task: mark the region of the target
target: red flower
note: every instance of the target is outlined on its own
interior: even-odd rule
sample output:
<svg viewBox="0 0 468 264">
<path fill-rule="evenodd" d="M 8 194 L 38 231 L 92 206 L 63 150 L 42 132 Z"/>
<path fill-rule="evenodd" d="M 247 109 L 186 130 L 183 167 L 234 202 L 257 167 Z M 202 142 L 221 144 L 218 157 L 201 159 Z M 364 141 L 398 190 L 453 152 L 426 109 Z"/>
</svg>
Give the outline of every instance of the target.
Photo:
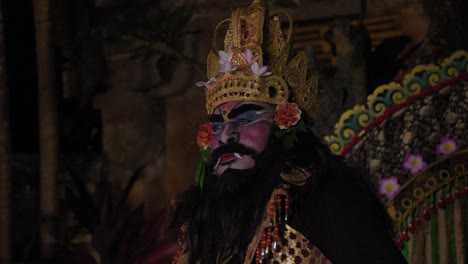
<svg viewBox="0 0 468 264">
<path fill-rule="evenodd" d="M 212 127 L 210 123 L 205 123 L 199 127 L 199 130 L 196 139 L 196 145 L 203 149 L 207 149 L 209 147 L 212 133 Z"/>
<path fill-rule="evenodd" d="M 278 105 L 275 111 L 275 120 L 277 124 L 280 129 L 287 129 L 297 124 L 300 119 L 301 111 L 296 104 L 287 102 L 282 104 Z"/>
</svg>

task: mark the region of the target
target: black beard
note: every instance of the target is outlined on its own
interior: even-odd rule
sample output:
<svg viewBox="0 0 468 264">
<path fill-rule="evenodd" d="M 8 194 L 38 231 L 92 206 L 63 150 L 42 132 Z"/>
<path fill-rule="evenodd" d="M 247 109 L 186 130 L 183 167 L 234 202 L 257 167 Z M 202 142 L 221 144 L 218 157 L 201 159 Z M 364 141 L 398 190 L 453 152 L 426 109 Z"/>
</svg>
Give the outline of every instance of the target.
<svg viewBox="0 0 468 264">
<path fill-rule="evenodd" d="M 253 156 L 255 163 L 255 168 L 243 170 L 227 169 L 221 176 L 212 175 L 212 169 L 208 172 L 203 189 L 191 197 L 187 197 L 186 201 L 192 209 L 187 236 L 190 253 L 190 263 L 195 263 L 198 259 L 203 263 L 223 263 L 227 260 L 231 263 L 243 263 L 246 249 L 252 238 L 263 216 L 266 205 L 273 189 L 280 181 L 278 165 L 282 163 L 275 161 L 275 148 L 270 144 L 263 153 Z"/>
<path fill-rule="evenodd" d="M 221 176 L 219 176 L 212 174 L 207 175 L 206 183 L 204 187 L 209 194 L 215 196 L 221 195 L 225 193 L 229 193 L 234 194 L 241 192 L 245 192 L 250 186 L 260 184 L 256 179 L 260 178 L 257 168 L 246 169 L 244 170 L 240 170 L 228 168 L 223 173 Z"/>
<path fill-rule="evenodd" d="M 262 153 L 257 153 L 253 150 L 236 143 L 222 146 L 212 152 L 212 162 L 208 171 L 206 182 L 204 188 L 210 193 L 214 195 L 219 194 L 226 193 L 246 192 L 253 186 L 269 186 L 268 182 L 272 181 L 271 175 L 265 176 L 266 168 L 271 168 L 272 164 L 275 164 L 274 160 L 275 150 L 274 144 L 271 140 Z M 221 175 L 217 176 L 213 174 L 213 167 L 217 162 L 218 158 L 225 153 L 231 153 L 236 152 L 242 155 L 251 155 L 255 162 L 255 167 L 248 169 L 236 169 L 228 168 Z"/>
</svg>

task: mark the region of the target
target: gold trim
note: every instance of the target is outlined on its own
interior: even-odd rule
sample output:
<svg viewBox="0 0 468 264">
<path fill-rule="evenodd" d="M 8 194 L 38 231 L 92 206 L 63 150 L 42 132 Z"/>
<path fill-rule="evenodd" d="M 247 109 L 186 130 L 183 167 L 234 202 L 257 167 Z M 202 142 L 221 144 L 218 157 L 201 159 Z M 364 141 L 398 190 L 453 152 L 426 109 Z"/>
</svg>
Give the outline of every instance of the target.
<svg viewBox="0 0 468 264">
<path fill-rule="evenodd" d="M 388 211 L 393 213 L 391 214 L 394 220 L 400 227 L 405 225 L 407 218 L 413 214 L 415 210 L 432 197 L 432 195 L 451 184 L 458 185 L 459 179 L 468 175 L 468 171 L 463 170 L 457 171 L 457 167 L 464 166 L 464 163 L 468 162 L 468 149 L 465 149 L 456 153 L 438 160 L 416 175 L 409 180 L 402 186 L 401 190 L 393 199 L 388 201 L 386 205 Z M 451 166 L 454 161 L 458 161 L 452 168 Z M 448 170 L 445 164 L 449 164 Z M 448 176 L 441 176 L 444 174 Z M 416 193 L 418 190 L 419 194 Z"/>
</svg>

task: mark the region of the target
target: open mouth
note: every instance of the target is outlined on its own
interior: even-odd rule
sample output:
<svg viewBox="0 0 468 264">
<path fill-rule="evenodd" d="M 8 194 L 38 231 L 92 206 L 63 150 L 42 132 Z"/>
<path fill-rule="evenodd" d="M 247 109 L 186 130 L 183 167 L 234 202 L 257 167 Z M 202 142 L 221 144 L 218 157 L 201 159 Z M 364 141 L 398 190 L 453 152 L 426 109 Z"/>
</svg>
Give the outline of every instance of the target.
<svg viewBox="0 0 468 264">
<path fill-rule="evenodd" d="M 242 159 L 242 155 L 236 152 L 232 152 L 234 153 L 225 153 L 221 155 L 221 156 L 218 160 L 216 165 L 215 168 L 219 165 L 226 165 L 233 162 L 238 159 Z"/>
</svg>

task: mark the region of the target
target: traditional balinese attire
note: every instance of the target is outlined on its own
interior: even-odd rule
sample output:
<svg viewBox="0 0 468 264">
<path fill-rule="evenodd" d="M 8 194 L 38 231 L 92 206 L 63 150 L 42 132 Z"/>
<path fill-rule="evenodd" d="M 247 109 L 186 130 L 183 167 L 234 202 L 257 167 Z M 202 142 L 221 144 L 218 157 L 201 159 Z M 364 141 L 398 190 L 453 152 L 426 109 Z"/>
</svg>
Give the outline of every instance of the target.
<svg viewBox="0 0 468 264">
<path fill-rule="evenodd" d="M 349 263 L 369 264 L 386 263 L 391 264 L 406 263 L 391 237 L 381 217 L 374 214 L 376 205 L 367 191 L 360 183 L 356 171 L 347 168 L 338 161 L 334 161 L 326 168 L 324 177 L 317 178 L 313 168 L 295 166 L 279 175 L 284 182 L 273 190 L 265 208 L 264 216 L 246 250 L 244 263 Z M 206 87 L 206 103 L 207 111 L 210 115 L 222 104 L 235 101 L 253 101 L 277 105 L 280 110 L 284 105 L 284 115 L 275 115 L 276 126 L 287 129 L 297 124 L 296 117 L 306 111 L 312 118 L 318 110 L 318 75 L 309 74 L 307 68 L 307 58 L 303 51 L 291 57 L 292 39 L 292 21 L 288 14 L 282 11 L 267 10 L 261 1 L 255 1 L 249 7 L 239 8 L 234 11 L 231 18 L 220 23 L 217 30 L 225 23 L 229 23 L 224 43 L 224 50 L 217 54 L 211 50 L 208 56 L 207 70 L 209 81 L 198 84 Z M 182 242 L 180 251 L 173 263 L 188 263 L 189 257 L 188 243 Z M 286 34 L 283 34 L 283 25 L 279 22 L 282 16 L 287 17 Z"/>
</svg>

